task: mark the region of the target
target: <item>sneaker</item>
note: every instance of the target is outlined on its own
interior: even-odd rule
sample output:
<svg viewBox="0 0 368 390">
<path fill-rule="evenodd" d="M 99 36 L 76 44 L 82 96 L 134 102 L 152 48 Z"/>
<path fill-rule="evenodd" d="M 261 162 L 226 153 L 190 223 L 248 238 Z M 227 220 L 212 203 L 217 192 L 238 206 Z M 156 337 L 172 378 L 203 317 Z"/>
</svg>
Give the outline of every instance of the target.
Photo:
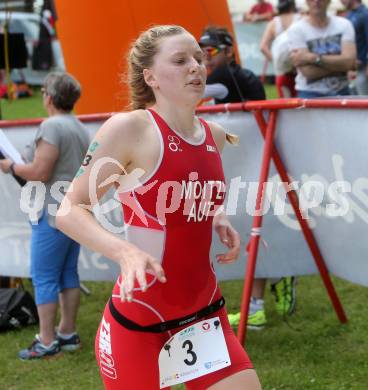
<svg viewBox="0 0 368 390">
<path fill-rule="evenodd" d="M 237 327 L 239 325 L 240 321 L 240 312 L 232 314 L 233 313 L 228 314 L 228 318 L 229 322 L 232 327 Z"/>
<path fill-rule="evenodd" d="M 260 309 L 262 310 L 258 310 L 253 313 L 248 315 L 247 328 L 259 330 L 263 328 L 266 324 L 267 323 L 264 309 Z M 232 314 L 228 314 L 228 318 L 229 322 L 232 327 L 238 327 L 238 326 L 240 322 L 240 312 Z"/>
<path fill-rule="evenodd" d="M 277 282 L 271 285 L 271 293 L 275 296 L 276 304 L 276 309 L 279 314 L 283 316 L 285 315 L 289 315 L 293 314 L 295 310 L 296 300 L 296 289 L 295 287 L 296 283 L 296 279 L 293 275 L 292 277 L 286 277 L 282 278 Z"/>
<path fill-rule="evenodd" d="M 261 330 L 265 326 L 267 322 L 265 313 L 264 309 L 260 309 L 251 314 L 248 315 L 248 319 L 247 326 L 248 329 L 257 330 Z"/>
<path fill-rule="evenodd" d="M 40 358 L 48 359 L 57 356 L 61 351 L 58 339 L 56 339 L 48 346 L 43 345 L 40 340 L 39 335 L 37 335 L 29 348 L 19 351 L 18 355 L 21 360 L 25 360 L 42 359 Z"/>
<path fill-rule="evenodd" d="M 68 338 L 64 338 L 58 335 L 57 334 L 57 339 L 60 345 L 61 350 L 64 351 L 69 351 L 67 352 L 75 351 L 81 348 L 81 341 L 79 336 L 76 332 L 75 334 Z"/>
</svg>

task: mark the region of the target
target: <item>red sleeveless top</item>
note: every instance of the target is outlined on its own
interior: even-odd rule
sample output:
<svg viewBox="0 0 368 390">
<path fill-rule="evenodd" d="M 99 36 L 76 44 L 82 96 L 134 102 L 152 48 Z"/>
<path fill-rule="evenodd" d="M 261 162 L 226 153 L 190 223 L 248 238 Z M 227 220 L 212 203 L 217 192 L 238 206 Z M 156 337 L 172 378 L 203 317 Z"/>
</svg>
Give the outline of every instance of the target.
<svg viewBox="0 0 368 390">
<path fill-rule="evenodd" d="M 143 325 L 169 320 L 187 315 L 200 309 L 215 301 L 221 296 L 210 257 L 210 250 L 213 229 L 212 225 L 214 213 L 223 202 L 225 195 L 225 180 L 220 156 L 208 125 L 204 120 L 200 119 L 203 132 L 202 140 L 190 143 L 169 127 L 163 119 L 153 110 L 147 110 L 152 120 L 161 143 L 161 153 L 155 170 L 145 182 L 119 195 L 123 207 L 124 219 L 127 226 L 127 239 L 141 249 L 149 253 L 160 261 L 164 269 L 167 281 L 164 285 L 147 273 L 148 288 L 146 292 L 142 293 L 136 284 L 132 303 L 122 303 L 118 298 L 120 277 L 113 290 L 114 305 L 121 313 L 133 321 Z"/>
</svg>

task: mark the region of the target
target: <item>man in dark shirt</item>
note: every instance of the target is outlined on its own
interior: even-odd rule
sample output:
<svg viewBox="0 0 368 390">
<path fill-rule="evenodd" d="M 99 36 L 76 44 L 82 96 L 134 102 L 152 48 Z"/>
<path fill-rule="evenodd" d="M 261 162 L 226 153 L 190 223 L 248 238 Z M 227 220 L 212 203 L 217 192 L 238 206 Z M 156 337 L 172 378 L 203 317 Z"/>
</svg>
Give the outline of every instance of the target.
<svg viewBox="0 0 368 390">
<path fill-rule="evenodd" d="M 349 12 L 348 12 L 346 16 L 353 24 L 355 31 L 355 37 L 357 49 L 358 65 L 357 64 L 358 72 L 356 83 L 356 88 L 359 95 L 368 95 L 368 63 L 367 59 L 368 53 L 368 10 L 366 6 L 362 4 L 361 0 L 340 0 Z"/>
<path fill-rule="evenodd" d="M 216 104 L 225 103 L 243 102 L 249 100 L 265 100 L 265 92 L 262 84 L 258 78 L 249 70 L 242 68 L 235 60 L 232 37 L 226 28 L 210 27 L 205 29 L 199 41 L 199 43 L 206 55 L 206 65 L 209 73 L 206 84 L 205 97 L 214 97 Z"/>
<path fill-rule="evenodd" d="M 266 98 L 263 86 L 259 79 L 250 71 L 242 68 L 235 61 L 233 46 L 233 38 L 225 28 L 209 27 L 203 33 L 198 43 L 206 54 L 206 64 L 209 74 L 206 85 L 204 98 L 210 97 L 215 98 L 215 103 L 227 103 L 240 102 L 250 100 L 263 100 Z M 262 329 L 266 324 L 266 318 L 263 303 L 263 299 L 266 283 L 266 279 L 260 279 L 256 278 L 253 283 L 253 287 L 248 318 L 248 327 L 252 329 Z M 278 280 L 270 286 L 275 295 L 277 303 L 276 307 L 284 316 L 293 312 L 295 304 L 295 277 L 286 277 Z M 229 321 L 234 326 L 239 325 L 240 313 L 234 314 L 229 314 Z"/>
</svg>

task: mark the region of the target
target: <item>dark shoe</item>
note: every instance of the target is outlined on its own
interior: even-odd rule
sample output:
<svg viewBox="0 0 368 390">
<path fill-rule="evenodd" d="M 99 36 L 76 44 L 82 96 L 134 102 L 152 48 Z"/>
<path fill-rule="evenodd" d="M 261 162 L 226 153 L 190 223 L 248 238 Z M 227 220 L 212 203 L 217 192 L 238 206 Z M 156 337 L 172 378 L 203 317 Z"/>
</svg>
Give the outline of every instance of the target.
<svg viewBox="0 0 368 390">
<path fill-rule="evenodd" d="M 81 348 L 81 342 L 80 338 L 78 334 L 74 334 L 74 335 L 67 339 L 57 336 L 57 339 L 60 345 L 62 351 L 69 351 L 67 352 L 75 351 Z"/>
<path fill-rule="evenodd" d="M 47 346 L 43 345 L 40 340 L 38 335 L 36 335 L 35 339 L 29 348 L 19 351 L 18 355 L 21 360 L 27 360 L 40 359 L 42 358 L 47 359 L 55 357 L 60 354 L 61 351 L 59 343 L 57 339 L 52 342 L 51 345 Z"/>
</svg>

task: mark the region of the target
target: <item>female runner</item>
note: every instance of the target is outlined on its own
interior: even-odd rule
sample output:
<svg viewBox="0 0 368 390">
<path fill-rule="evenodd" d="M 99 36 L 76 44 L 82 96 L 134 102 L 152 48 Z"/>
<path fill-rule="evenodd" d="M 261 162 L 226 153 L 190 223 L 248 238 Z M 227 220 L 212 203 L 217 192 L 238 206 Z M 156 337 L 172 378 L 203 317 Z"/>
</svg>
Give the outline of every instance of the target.
<svg viewBox="0 0 368 390">
<path fill-rule="evenodd" d="M 203 95 L 206 79 L 203 54 L 194 37 L 180 26 L 156 26 L 142 33 L 132 46 L 128 57 L 129 69 L 128 77 L 133 111 L 112 116 L 97 133 L 84 162 L 62 204 L 57 217 L 57 227 L 82 244 L 118 263 L 122 271 L 105 310 L 96 338 L 96 355 L 105 389 L 153 390 L 160 388 L 159 355 L 162 349 L 170 355 L 171 336 L 199 321 L 219 317 L 220 323 L 213 322 L 217 327 L 221 324 L 231 365 L 184 382 L 187 389 L 204 389 L 259 390 L 260 385 L 252 364 L 230 327 L 209 255 L 213 227 L 228 249 L 226 253 L 217 255 L 217 261 L 225 264 L 235 261 L 240 251 L 239 235 L 232 227 L 221 209 L 224 197 L 224 177 L 219 153 L 224 146 L 226 134 L 218 124 L 206 122 L 195 116 L 196 105 Z M 113 184 L 118 187 L 117 192 L 123 207 L 127 240 L 123 240 L 101 226 L 90 211 Z M 197 371 L 195 350 L 188 346 L 186 362 Z"/>
</svg>

